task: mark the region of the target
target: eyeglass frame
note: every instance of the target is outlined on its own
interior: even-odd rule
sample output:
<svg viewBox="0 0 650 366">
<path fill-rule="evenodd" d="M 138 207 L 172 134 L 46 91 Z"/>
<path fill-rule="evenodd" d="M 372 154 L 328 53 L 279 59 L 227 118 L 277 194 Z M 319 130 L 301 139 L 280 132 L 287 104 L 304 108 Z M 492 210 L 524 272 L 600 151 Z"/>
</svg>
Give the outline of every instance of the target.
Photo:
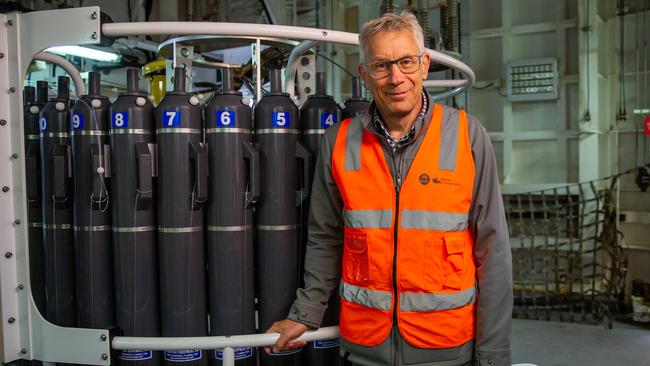
<svg viewBox="0 0 650 366">
<path fill-rule="evenodd" d="M 405 74 L 412 74 L 420 70 L 422 63 L 422 58 L 425 54 L 424 52 L 418 55 L 408 55 L 392 60 L 380 60 L 369 63 L 365 63 L 363 64 L 370 75 L 374 79 L 382 79 L 389 76 L 391 74 L 393 65 L 397 65 L 398 69 Z M 417 57 L 418 61 L 418 68 L 410 72 L 404 72 L 399 65 L 399 61 L 410 57 Z M 374 76 L 370 68 L 370 65 L 374 64 L 386 61 L 389 65 L 389 69 L 388 73 L 384 76 L 378 77 Z"/>
</svg>

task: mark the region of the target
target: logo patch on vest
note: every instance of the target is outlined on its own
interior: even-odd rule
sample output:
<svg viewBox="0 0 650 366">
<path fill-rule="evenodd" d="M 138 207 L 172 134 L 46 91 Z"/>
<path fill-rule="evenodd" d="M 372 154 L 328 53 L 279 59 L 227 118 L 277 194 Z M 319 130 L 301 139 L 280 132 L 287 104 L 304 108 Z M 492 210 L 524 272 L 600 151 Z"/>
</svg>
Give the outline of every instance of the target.
<svg viewBox="0 0 650 366">
<path fill-rule="evenodd" d="M 419 176 L 419 180 L 420 184 L 425 185 L 429 183 L 430 182 L 430 178 L 428 174 L 424 173 Z"/>
</svg>

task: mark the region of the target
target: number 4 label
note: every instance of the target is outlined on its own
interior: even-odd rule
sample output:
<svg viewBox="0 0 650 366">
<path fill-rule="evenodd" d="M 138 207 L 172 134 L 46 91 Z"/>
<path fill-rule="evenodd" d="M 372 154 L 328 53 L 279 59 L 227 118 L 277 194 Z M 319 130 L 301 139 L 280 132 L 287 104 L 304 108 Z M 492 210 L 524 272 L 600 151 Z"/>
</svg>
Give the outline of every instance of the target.
<svg viewBox="0 0 650 366">
<path fill-rule="evenodd" d="M 234 127 L 236 124 L 236 115 L 235 111 L 222 110 L 218 110 L 215 115 L 216 121 L 216 126 L 219 127 Z"/>
<path fill-rule="evenodd" d="M 330 113 L 322 113 L 321 116 L 320 120 L 321 124 L 321 128 L 325 129 L 333 125 L 337 122 L 337 118 L 336 114 Z"/>
<path fill-rule="evenodd" d="M 163 121 L 162 120 L 163 127 L 179 127 L 180 125 L 181 118 L 181 113 L 180 111 L 172 110 L 164 110 L 163 113 L 162 117 Z"/>
<path fill-rule="evenodd" d="M 115 128 L 127 128 L 128 126 L 128 113 L 126 112 L 116 112 L 112 114 L 112 127 Z"/>
<path fill-rule="evenodd" d="M 289 112 L 272 112 L 272 123 L 273 127 L 289 128 L 290 126 L 290 116 Z"/>
</svg>

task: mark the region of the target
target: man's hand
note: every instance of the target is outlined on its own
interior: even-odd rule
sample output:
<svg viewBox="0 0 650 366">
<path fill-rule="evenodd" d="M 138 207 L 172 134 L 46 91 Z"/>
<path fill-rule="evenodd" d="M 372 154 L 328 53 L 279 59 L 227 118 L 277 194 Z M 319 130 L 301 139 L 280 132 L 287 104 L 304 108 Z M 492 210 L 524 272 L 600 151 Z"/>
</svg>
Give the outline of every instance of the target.
<svg viewBox="0 0 650 366">
<path fill-rule="evenodd" d="M 284 319 L 284 320 L 276 322 L 265 332 L 268 333 L 280 333 L 280 336 L 273 346 L 273 352 L 275 353 L 280 351 L 304 347 L 307 342 L 301 341 L 292 342 L 292 340 L 301 336 L 308 328 L 306 325 L 289 319 Z M 270 347 L 264 347 L 266 353 L 271 353 Z"/>
</svg>

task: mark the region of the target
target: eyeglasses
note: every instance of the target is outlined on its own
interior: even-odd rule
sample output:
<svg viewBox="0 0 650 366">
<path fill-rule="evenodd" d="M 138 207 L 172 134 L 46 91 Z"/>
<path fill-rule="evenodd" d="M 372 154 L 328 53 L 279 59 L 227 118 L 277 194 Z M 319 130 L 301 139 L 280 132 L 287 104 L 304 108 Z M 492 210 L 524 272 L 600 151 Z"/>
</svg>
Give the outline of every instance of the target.
<svg viewBox="0 0 650 366">
<path fill-rule="evenodd" d="M 396 64 L 402 73 L 406 74 L 410 74 L 414 73 L 420 69 L 422 54 L 418 55 L 410 55 L 394 60 L 382 60 L 369 63 L 365 65 L 371 76 L 376 79 L 380 79 L 388 76 L 392 69 L 392 65 Z"/>
</svg>

